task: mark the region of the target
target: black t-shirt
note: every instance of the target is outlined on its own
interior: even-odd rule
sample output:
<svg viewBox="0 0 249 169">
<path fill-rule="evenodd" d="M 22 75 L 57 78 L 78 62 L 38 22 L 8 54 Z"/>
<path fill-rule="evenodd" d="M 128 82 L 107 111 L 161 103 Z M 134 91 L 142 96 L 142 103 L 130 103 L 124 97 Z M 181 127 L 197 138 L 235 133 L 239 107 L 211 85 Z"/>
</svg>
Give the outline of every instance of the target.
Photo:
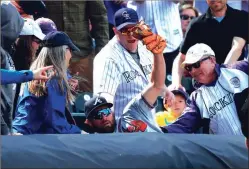
<svg viewBox="0 0 249 169">
<path fill-rule="evenodd" d="M 214 51 L 216 56 L 216 60 L 218 64 L 224 63 L 226 57 L 230 50 L 232 45 L 232 41 L 235 36 L 243 38 L 248 44 L 248 12 L 234 9 L 227 5 L 227 9 L 226 14 L 222 21 L 220 22 L 213 18 L 210 8 L 208 9 L 206 13 L 195 19 L 190 23 L 187 31 L 186 36 L 182 44 L 180 49 L 181 53 L 186 54 L 189 48 L 197 43 L 204 43 L 211 47 Z"/>
</svg>

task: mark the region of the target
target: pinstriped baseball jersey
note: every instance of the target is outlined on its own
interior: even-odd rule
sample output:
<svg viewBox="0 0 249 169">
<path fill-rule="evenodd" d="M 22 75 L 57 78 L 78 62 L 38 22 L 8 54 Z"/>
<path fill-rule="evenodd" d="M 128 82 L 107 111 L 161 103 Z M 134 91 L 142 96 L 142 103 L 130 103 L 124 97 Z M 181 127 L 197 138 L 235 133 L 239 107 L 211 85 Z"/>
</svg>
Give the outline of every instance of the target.
<svg viewBox="0 0 249 169">
<path fill-rule="evenodd" d="M 216 71 L 218 75 L 218 79 L 210 85 L 203 85 L 198 89 L 191 94 L 191 98 L 192 102 L 190 106 L 184 110 L 183 115 L 177 121 L 170 125 L 165 128 L 170 132 L 195 132 L 195 131 L 201 123 L 201 119 L 210 119 L 209 132 L 213 134 L 242 135 L 241 125 L 235 103 L 234 98 L 235 95 L 239 95 L 246 90 L 248 90 L 248 61 L 240 61 L 233 65 L 233 68 L 229 68 L 225 65 L 221 66 L 216 65 Z"/>
<path fill-rule="evenodd" d="M 234 94 L 242 92 L 244 89 L 248 88 L 248 75 L 238 70 L 233 69 L 221 68 L 220 71 L 220 75 L 215 85 L 207 86 L 201 86 L 196 92 L 198 93 L 196 99 L 196 103 L 200 110 L 201 116 L 204 118 L 210 118 L 210 133 L 219 134 L 227 134 L 242 135 L 241 126 L 237 113 L 236 107 L 233 98 Z"/>
<path fill-rule="evenodd" d="M 133 98 L 145 88 L 149 83 L 150 77 L 149 77 L 152 70 L 153 54 L 145 48 L 141 42 L 138 42 L 138 53 L 140 57 L 140 64 L 142 65 L 143 71 L 128 52 L 120 44 L 117 40 L 116 35 L 114 37 L 96 56 L 94 60 L 93 82 L 94 94 L 102 93 L 102 92 L 111 94 L 113 98 L 105 98 L 108 100 L 113 100 L 115 116 L 116 122 L 121 117 L 124 108 L 128 103 Z"/>
<path fill-rule="evenodd" d="M 131 8 L 137 11 L 139 18 L 144 20 L 146 24 L 148 24 L 154 33 L 158 34 L 167 40 L 167 46 L 164 51 L 164 53 L 169 52 L 171 52 L 177 49 L 180 45 L 183 39 L 183 35 L 181 27 L 180 15 L 179 13 L 178 4 L 175 3 L 170 0 L 157 0 L 159 1 L 151 0 L 147 0 L 142 3 L 138 3 L 134 1 L 129 1 L 127 5 L 128 8 Z"/>
</svg>

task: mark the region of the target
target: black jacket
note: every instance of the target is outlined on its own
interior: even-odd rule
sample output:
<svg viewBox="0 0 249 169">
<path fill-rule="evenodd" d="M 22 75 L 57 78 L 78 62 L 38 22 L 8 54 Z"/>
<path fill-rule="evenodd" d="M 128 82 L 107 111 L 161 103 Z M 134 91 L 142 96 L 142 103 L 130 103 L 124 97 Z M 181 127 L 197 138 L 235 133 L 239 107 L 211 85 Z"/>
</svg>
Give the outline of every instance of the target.
<svg viewBox="0 0 249 169">
<path fill-rule="evenodd" d="M 24 23 L 24 21 L 16 9 L 11 3 L 7 2 L 2 2 L 1 5 L 1 46 L 0 50 L 1 54 L 1 69 L 15 70 L 13 69 L 15 69 L 13 61 L 10 55 L 12 49 L 12 45 L 18 37 L 23 27 Z M 1 118 L 1 125 L 2 127 L 1 134 L 8 134 L 8 130 L 11 129 L 12 124 L 13 102 L 15 94 L 15 84 L 9 84 L 7 85 L 1 85 Z"/>
</svg>

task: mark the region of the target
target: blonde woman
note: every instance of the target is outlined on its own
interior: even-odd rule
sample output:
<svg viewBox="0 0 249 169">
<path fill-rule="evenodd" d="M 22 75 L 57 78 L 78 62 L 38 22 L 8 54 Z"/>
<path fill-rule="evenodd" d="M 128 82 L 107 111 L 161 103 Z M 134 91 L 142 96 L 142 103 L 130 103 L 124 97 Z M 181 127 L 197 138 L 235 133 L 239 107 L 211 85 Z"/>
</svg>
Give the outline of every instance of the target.
<svg viewBox="0 0 249 169">
<path fill-rule="evenodd" d="M 81 133 L 81 130 L 76 126 L 74 121 L 70 113 L 66 107 L 68 103 L 74 101 L 74 96 L 72 95 L 68 81 L 68 77 L 67 70 L 71 56 L 71 51 L 79 51 L 79 49 L 74 45 L 69 37 L 65 33 L 56 31 L 48 34 L 44 39 L 44 46 L 39 54 L 37 58 L 32 64 L 30 69 L 32 70 L 49 65 L 53 65 L 54 69 L 54 77 L 47 81 L 32 81 L 22 85 L 22 88 L 20 93 L 19 102 L 16 109 L 16 114 L 15 118 L 13 122 L 13 127 L 14 133 L 29 134 L 34 134 L 38 133 L 43 134 L 58 134 Z M 46 72 L 49 74 L 51 72 Z"/>
</svg>

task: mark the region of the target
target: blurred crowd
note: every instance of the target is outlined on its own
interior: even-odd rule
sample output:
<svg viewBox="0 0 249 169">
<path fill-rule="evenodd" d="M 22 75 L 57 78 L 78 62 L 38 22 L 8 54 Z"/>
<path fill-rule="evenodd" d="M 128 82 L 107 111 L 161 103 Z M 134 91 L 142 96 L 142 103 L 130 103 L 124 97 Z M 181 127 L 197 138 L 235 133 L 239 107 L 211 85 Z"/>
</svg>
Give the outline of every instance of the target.
<svg viewBox="0 0 249 169">
<path fill-rule="evenodd" d="M 226 135 L 243 135 L 248 138 L 248 1 L 238 0 L 207 0 L 203 1 L 189 0 L 178 0 L 156 1 L 149 0 L 129 1 L 116 0 L 100 1 L 14 1 L 1 1 L 1 135 L 51 134 L 74 134 L 132 132 L 187 133 L 196 133 Z M 83 117 L 79 121 L 77 116 Z"/>
</svg>

